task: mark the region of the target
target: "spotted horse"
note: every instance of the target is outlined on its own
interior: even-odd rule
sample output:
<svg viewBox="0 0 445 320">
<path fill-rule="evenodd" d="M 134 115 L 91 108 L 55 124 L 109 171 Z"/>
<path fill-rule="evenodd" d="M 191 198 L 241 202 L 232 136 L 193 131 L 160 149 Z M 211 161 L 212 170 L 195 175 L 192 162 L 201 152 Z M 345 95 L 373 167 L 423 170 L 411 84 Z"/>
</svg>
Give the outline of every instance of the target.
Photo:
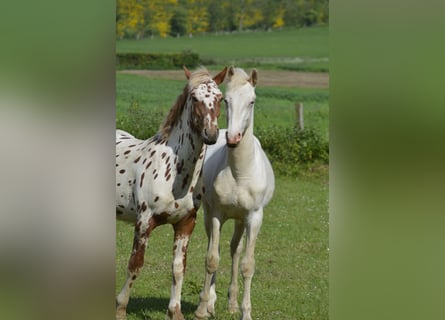
<svg viewBox="0 0 445 320">
<path fill-rule="evenodd" d="M 205 68 L 200 68 L 192 73 L 184 66 L 185 75 L 188 81 L 156 135 L 146 140 L 140 140 L 121 130 L 116 130 L 116 218 L 135 222 L 133 246 L 128 264 L 126 281 L 117 297 L 116 319 L 124 319 L 132 285 L 140 273 L 144 262 L 144 254 L 150 234 L 157 227 L 164 224 L 172 224 L 174 232 L 173 261 L 172 265 L 173 275 L 170 298 L 166 319 L 184 319 L 181 309 L 181 291 L 186 264 L 186 257 L 189 240 L 195 225 L 196 215 L 204 191 L 201 185 L 201 175 L 206 146 L 216 143 L 219 130 L 217 121 L 220 111 L 220 103 L 223 96 L 217 85 L 223 82 L 227 69 L 226 67 L 213 78 Z"/>
</svg>

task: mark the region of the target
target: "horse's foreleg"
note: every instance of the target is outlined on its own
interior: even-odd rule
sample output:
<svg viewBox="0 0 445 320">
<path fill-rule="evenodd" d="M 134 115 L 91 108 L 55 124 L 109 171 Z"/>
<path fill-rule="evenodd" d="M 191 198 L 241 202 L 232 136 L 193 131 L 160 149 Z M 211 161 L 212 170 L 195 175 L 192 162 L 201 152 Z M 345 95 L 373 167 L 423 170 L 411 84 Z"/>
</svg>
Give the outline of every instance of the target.
<svg viewBox="0 0 445 320">
<path fill-rule="evenodd" d="M 258 210 L 251 213 L 247 219 L 246 236 L 246 251 L 245 256 L 242 260 L 241 265 L 241 271 L 243 276 L 244 282 L 244 290 L 243 299 L 241 307 L 242 311 L 242 320 L 251 320 L 251 304 L 250 295 L 251 283 L 252 279 L 255 269 L 255 265 L 254 252 L 256 240 L 262 223 L 263 212 L 262 208 Z"/>
<path fill-rule="evenodd" d="M 132 252 L 128 264 L 126 281 L 124 285 L 116 299 L 117 306 L 116 313 L 116 319 L 126 319 L 126 309 L 129 299 L 131 287 L 138 276 L 144 263 L 144 256 L 149 236 L 152 230 L 157 226 L 154 220 L 150 216 L 149 212 L 145 212 L 139 215 L 135 228 Z"/>
<path fill-rule="evenodd" d="M 218 218 L 205 216 L 206 221 L 205 221 L 208 238 L 208 248 L 206 260 L 206 271 L 204 283 L 204 286 L 200 294 L 200 302 L 196 311 L 194 316 L 198 319 L 203 319 L 214 314 L 214 305 L 216 301 L 215 280 L 215 274 L 219 264 L 219 241 L 221 224 Z"/>
<path fill-rule="evenodd" d="M 237 297 L 239 289 L 238 286 L 238 274 L 240 257 L 242 249 L 242 234 L 243 236 L 245 226 L 243 222 L 236 220 L 234 226 L 234 231 L 230 245 L 232 262 L 231 279 L 229 288 L 228 293 L 228 308 L 230 313 L 235 313 L 239 311 Z"/>
<path fill-rule="evenodd" d="M 186 267 L 187 252 L 190 236 L 195 226 L 196 220 L 196 209 L 192 209 L 187 216 L 175 224 L 173 225 L 174 231 L 173 263 L 172 264 L 173 280 L 171 288 L 171 293 L 170 300 L 167 312 L 167 319 L 182 320 L 184 319 L 181 309 L 181 293 L 184 275 Z"/>
</svg>

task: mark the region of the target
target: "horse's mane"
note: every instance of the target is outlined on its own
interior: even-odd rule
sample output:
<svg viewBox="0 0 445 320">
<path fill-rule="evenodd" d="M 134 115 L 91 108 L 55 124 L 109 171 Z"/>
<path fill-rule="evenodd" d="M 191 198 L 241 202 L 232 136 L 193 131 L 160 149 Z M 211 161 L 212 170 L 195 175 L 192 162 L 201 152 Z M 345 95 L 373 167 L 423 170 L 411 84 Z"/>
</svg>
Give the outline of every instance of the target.
<svg viewBox="0 0 445 320">
<path fill-rule="evenodd" d="M 187 100 L 188 94 L 196 87 L 200 84 L 207 81 L 212 79 L 207 69 L 203 67 L 201 67 L 195 71 L 191 74 L 187 85 L 185 86 L 181 95 L 179 95 L 175 103 L 170 110 L 169 113 L 161 126 L 157 135 L 157 139 L 166 139 L 170 135 L 172 127 L 175 125 L 183 111 Z"/>
<path fill-rule="evenodd" d="M 229 90 L 234 87 L 241 86 L 248 82 L 249 78 L 249 77 L 243 69 L 239 68 L 233 68 L 233 73 L 230 78 L 230 79 L 227 84 L 227 90 Z"/>
</svg>

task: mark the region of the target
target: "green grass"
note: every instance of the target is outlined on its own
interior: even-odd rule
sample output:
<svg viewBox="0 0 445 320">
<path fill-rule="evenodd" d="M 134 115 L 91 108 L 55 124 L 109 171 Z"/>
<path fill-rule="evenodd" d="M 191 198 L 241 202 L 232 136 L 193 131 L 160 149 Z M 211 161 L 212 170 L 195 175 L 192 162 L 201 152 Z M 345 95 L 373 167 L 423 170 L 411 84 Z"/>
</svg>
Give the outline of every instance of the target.
<svg viewBox="0 0 445 320">
<path fill-rule="evenodd" d="M 303 102 L 305 110 L 305 126 L 317 128 L 328 141 L 329 107 L 328 103 L 329 93 L 327 89 L 278 88 L 264 87 L 259 86 L 256 90 L 257 98 L 255 105 L 255 119 L 254 123 L 256 128 L 263 126 L 292 127 L 296 121 L 295 106 L 296 101 Z M 186 81 L 180 81 L 156 79 L 152 79 L 141 76 L 116 73 L 116 115 L 117 119 L 128 111 L 129 106 L 136 101 L 143 110 L 150 110 L 150 112 L 160 112 L 166 115 L 185 85 Z M 219 121 L 222 128 L 226 128 L 225 117 L 225 106 L 222 105 Z M 221 84 L 221 88 L 224 93 L 225 90 L 225 84 Z"/>
<path fill-rule="evenodd" d="M 265 31 L 222 34 L 213 34 L 197 35 L 192 37 L 170 38 L 164 39 L 160 38 L 136 40 L 116 40 L 116 53 L 132 52 L 173 53 L 188 50 L 198 53 L 206 66 L 213 65 L 231 64 L 243 67 L 255 66 L 264 68 L 315 71 L 329 71 L 328 63 L 329 51 L 328 39 L 329 27 L 313 27 L 311 28 L 276 30 L 269 32 Z"/>
<path fill-rule="evenodd" d="M 255 250 L 256 270 L 253 280 L 251 294 L 253 319 L 313 319 L 328 319 L 328 192 L 328 181 L 327 174 L 302 176 L 297 179 L 293 178 L 277 177 L 274 198 L 264 212 L 264 219 Z M 150 238 L 143 271 L 133 286 L 128 310 L 128 319 L 164 319 L 170 293 L 173 232 L 171 226 L 161 226 L 153 232 Z M 207 243 L 203 223 L 203 211 L 199 210 L 198 221 L 189 246 L 187 268 L 182 295 L 182 308 L 186 319 L 191 319 L 199 301 L 199 295 L 204 277 L 204 262 Z M 238 319 L 227 312 L 227 291 L 230 278 L 230 262 L 229 245 L 233 224 L 230 220 L 223 227 L 221 241 L 221 259 L 217 277 L 217 288 L 216 319 Z M 125 280 L 127 262 L 131 251 L 133 229 L 130 225 L 117 221 L 116 268 L 116 294 Z"/>
</svg>

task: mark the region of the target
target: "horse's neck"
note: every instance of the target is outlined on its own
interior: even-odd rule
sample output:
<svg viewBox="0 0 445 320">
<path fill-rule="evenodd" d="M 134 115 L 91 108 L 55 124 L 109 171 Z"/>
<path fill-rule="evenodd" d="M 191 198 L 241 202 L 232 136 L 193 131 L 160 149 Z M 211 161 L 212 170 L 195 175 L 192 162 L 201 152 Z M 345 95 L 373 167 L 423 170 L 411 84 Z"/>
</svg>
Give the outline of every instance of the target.
<svg viewBox="0 0 445 320">
<path fill-rule="evenodd" d="M 243 137 L 237 146 L 233 148 L 228 148 L 228 162 L 233 174 L 235 178 L 248 178 L 252 174 L 252 170 L 255 157 L 255 144 L 253 132 L 253 120 L 245 132 Z"/>
<path fill-rule="evenodd" d="M 184 108 L 180 118 L 171 130 L 171 132 L 167 144 L 173 147 L 179 164 L 183 160 L 184 165 L 181 171 L 191 171 L 193 172 L 198 160 L 203 149 L 203 142 L 199 134 L 190 127 L 190 121 L 189 117 L 191 113 L 189 102 Z"/>
</svg>

